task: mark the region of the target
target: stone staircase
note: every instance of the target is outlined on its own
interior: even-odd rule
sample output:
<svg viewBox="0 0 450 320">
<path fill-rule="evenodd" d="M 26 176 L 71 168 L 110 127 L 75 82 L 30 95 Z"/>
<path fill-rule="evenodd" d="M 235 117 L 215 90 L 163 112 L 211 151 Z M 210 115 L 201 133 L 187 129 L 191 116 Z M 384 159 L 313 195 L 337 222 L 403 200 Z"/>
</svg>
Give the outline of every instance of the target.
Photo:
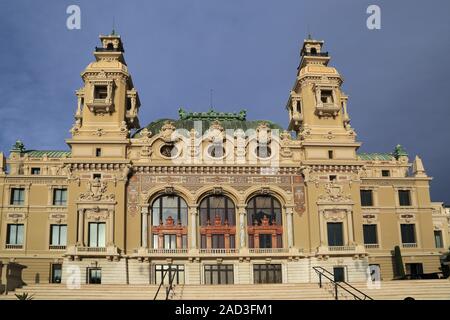
<svg viewBox="0 0 450 320">
<path fill-rule="evenodd" d="M 262 300 L 328 300 L 333 299 L 332 295 L 314 283 L 302 283 L 300 284 L 250 284 L 228 285 L 180 285 L 175 288 L 175 292 L 172 298 L 174 300 Z"/>
<path fill-rule="evenodd" d="M 219 285 L 176 285 L 174 291 L 170 294 L 169 299 L 176 300 L 212 300 L 216 299 L 225 300 L 325 300 L 334 299 L 332 286 L 328 283 L 322 289 L 315 283 L 300 283 L 298 284 L 255 284 Z M 0 295 L 0 299 L 17 300 L 15 294 L 27 293 L 33 295 L 33 299 L 62 300 L 110 300 L 153 300 L 159 286 L 153 285 L 82 285 L 80 289 L 68 289 L 64 284 L 36 284 L 26 286 L 6 295 Z M 412 297 L 417 300 L 421 299 L 450 300 L 450 279 L 442 280 L 420 280 L 382 281 L 379 289 L 369 289 L 365 283 L 352 283 L 352 285 L 376 300 L 383 299 L 391 299 L 402 300 L 407 297 Z M 165 299 L 165 287 L 162 287 L 158 295 L 158 299 Z M 339 299 L 354 299 L 350 295 L 340 292 Z"/>
<path fill-rule="evenodd" d="M 417 300 L 450 300 L 450 279 L 437 279 L 433 280 L 406 280 L 386 281 L 382 281 L 379 288 L 368 288 L 366 283 L 351 284 L 355 287 L 371 297 L 375 300 L 402 300 L 407 297 L 411 297 Z"/>
<path fill-rule="evenodd" d="M 170 293 L 169 299 L 174 300 L 186 299 L 199 300 L 212 300 L 217 299 L 228 300 L 264 300 L 285 299 L 302 300 L 300 299 L 317 300 L 327 300 L 332 299 L 332 295 L 323 289 L 319 288 L 317 284 L 311 284 L 282 284 L 240 285 L 176 285 L 174 291 Z M 159 286 L 152 285 L 82 285 L 80 289 L 68 289 L 65 285 L 59 284 L 37 284 L 35 285 L 29 285 L 18 289 L 14 292 L 9 292 L 8 295 L 0 295 L 0 299 L 17 300 L 15 294 L 27 293 L 33 296 L 33 300 L 111 300 L 153 300 Z M 157 298 L 165 300 L 166 288 L 162 286 Z"/>
</svg>

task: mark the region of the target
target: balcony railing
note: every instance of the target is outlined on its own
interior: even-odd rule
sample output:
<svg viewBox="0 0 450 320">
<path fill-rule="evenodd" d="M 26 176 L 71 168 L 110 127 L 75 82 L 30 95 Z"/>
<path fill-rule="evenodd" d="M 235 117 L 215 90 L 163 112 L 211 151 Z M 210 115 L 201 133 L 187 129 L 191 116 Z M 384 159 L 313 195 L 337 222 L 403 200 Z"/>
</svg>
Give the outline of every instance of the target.
<svg viewBox="0 0 450 320">
<path fill-rule="evenodd" d="M 402 246 L 404 248 L 416 248 L 418 247 L 417 243 L 403 243 Z"/>
<path fill-rule="evenodd" d="M 49 245 L 49 250 L 64 250 L 66 249 L 66 245 Z"/>
<path fill-rule="evenodd" d="M 169 249 L 161 248 L 162 249 L 156 248 L 150 248 L 152 249 L 148 249 L 148 253 L 151 254 L 184 254 L 188 253 L 188 249 L 184 248 Z"/>
<path fill-rule="evenodd" d="M 289 252 L 289 249 L 285 248 L 249 248 L 249 253 L 285 253 Z"/>
<path fill-rule="evenodd" d="M 379 247 L 379 244 L 366 244 L 364 245 L 366 249 L 379 249 L 380 245 Z"/>
<path fill-rule="evenodd" d="M 328 247 L 329 251 L 355 251 L 356 249 L 356 247 L 354 246 L 330 246 Z"/>
<path fill-rule="evenodd" d="M 6 244 L 5 247 L 5 249 L 22 249 L 23 247 L 23 245 L 21 244 Z"/>
<path fill-rule="evenodd" d="M 79 247 L 76 249 L 80 252 L 106 252 L 106 247 Z"/>
<path fill-rule="evenodd" d="M 221 254 L 238 253 L 239 251 L 239 249 L 232 249 L 216 248 L 212 248 L 210 249 L 200 249 L 200 254 Z"/>
</svg>

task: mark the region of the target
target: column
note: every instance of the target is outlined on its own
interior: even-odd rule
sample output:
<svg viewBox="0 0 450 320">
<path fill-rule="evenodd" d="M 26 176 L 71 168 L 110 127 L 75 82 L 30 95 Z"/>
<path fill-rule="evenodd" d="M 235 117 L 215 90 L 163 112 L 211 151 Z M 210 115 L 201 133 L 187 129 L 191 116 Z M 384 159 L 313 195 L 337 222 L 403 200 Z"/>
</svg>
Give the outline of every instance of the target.
<svg viewBox="0 0 450 320">
<path fill-rule="evenodd" d="M 247 230 L 246 225 L 246 211 L 245 207 L 240 207 L 238 213 L 239 211 L 239 231 L 240 247 L 241 249 L 247 247 L 246 234 L 247 233 L 246 230 Z"/>
<path fill-rule="evenodd" d="M 114 210 L 108 210 L 108 214 L 109 230 L 109 235 L 108 244 L 109 246 L 113 246 L 114 244 Z"/>
<path fill-rule="evenodd" d="M 353 244 L 354 242 L 353 225 L 352 212 L 351 210 L 347 210 L 347 218 L 348 230 L 348 234 L 349 244 Z"/>
<path fill-rule="evenodd" d="M 78 224 L 77 241 L 77 245 L 82 246 L 84 246 L 83 237 L 84 218 L 84 209 L 78 209 Z"/>
<path fill-rule="evenodd" d="M 287 232 L 288 244 L 288 248 L 292 248 L 293 246 L 293 208 L 289 207 L 286 208 L 287 222 Z"/>
<path fill-rule="evenodd" d="M 147 243 L 148 236 L 147 238 L 148 230 L 148 207 L 142 207 L 141 210 L 142 223 L 141 234 L 141 245 L 143 248 L 147 248 L 148 246 L 148 241 Z"/>
<path fill-rule="evenodd" d="M 191 236 L 190 234 L 191 240 L 191 249 L 196 249 L 198 248 L 197 237 L 197 227 L 198 221 L 197 217 L 198 215 L 198 211 L 197 207 L 189 207 L 189 214 L 191 218 Z"/>
<path fill-rule="evenodd" d="M 324 213 L 324 210 L 319 210 L 319 222 L 320 240 L 320 246 L 322 246 L 326 245 L 325 230 L 325 222 L 323 217 Z"/>
</svg>

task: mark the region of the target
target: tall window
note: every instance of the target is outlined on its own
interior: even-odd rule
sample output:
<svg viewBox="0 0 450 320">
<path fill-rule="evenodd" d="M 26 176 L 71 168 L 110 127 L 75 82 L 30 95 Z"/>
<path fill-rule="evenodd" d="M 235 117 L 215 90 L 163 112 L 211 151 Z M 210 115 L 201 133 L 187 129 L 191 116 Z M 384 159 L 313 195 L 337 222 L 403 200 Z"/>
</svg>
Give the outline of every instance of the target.
<svg viewBox="0 0 450 320">
<path fill-rule="evenodd" d="M 377 234 L 377 225 L 375 224 L 364 224 L 363 226 L 364 244 L 376 244 L 378 243 Z"/>
<path fill-rule="evenodd" d="M 223 195 L 213 195 L 205 198 L 200 204 L 200 224 L 201 244 L 201 248 L 211 249 L 212 248 L 235 248 L 235 236 L 236 232 L 235 221 L 235 207 L 233 202 L 227 197 Z"/>
<path fill-rule="evenodd" d="M 398 193 L 399 198 L 399 202 L 400 206 L 411 206 L 411 203 L 410 190 L 399 190 Z"/>
<path fill-rule="evenodd" d="M 344 245 L 343 238 L 343 226 L 342 222 L 328 222 L 327 225 L 328 245 L 331 246 L 342 246 Z"/>
<path fill-rule="evenodd" d="M 272 196 L 268 195 L 269 196 L 256 196 L 250 199 L 247 205 L 247 211 L 249 243 L 249 248 L 282 248 L 282 236 L 283 232 L 282 221 L 282 214 L 280 202 Z"/>
<path fill-rule="evenodd" d="M 92 247 L 105 247 L 106 243 L 106 225 L 104 222 L 100 223 L 91 223 L 93 222 L 89 223 L 89 246 Z"/>
<path fill-rule="evenodd" d="M 50 232 L 50 245 L 59 246 L 64 246 L 66 245 L 67 233 L 67 225 L 51 225 Z"/>
<path fill-rule="evenodd" d="M 229 264 L 218 264 L 216 265 L 205 265 L 204 269 L 205 277 L 205 284 L 234 284 L 233 265 Z"/>
<path fill-rule="evenodd" d="M 24 235 L 24 225 L 22 224 L 8 224 L 7 227 L 7 244 L 14 245 L 23 245 Z"/>
<path fill-rule="evenodd" d="M 401 224 L 401 233 L 402 243 L 405 244 L 409 244 L 416 243 L 415 229 L 415 225 L 413 224 Z"/>
<path fill-rule="evenodd" d="M 435 243 L 435 247 L 438 248 L 442 248 L 444 247 L 443 243 L 442 232 L 441 230 L 435 230 L 434 233 Z"/>
<path fill-rule="evenodd" d="M 53 192 L 53 205 L 61 206 L 65 206 L 67 203 L 67 189 L 54 189 Z"/>
<path fill-rule="evenodd" d="M 360 190 L 361 204 L 363 206 L 373 206 L 373 194 L 372 190 Z"/>
<path fill-rule="evenodd" d="M 153 202 L 152 209 L 152 224 L 153 244 L 153 248 L 166 249 L 172 249 L 187 248 L 187 238 L 188 210 L 186 202 L 181 197 L 174 195 L 166 195 L 158 198 Z"/>
<path fill-rule="evenodd" d="M 13 205 L 24 205 L 25 189 L 23 188 L 12 188 L 11 191 L 11 195 L 10 204 Z"/>
</svg>

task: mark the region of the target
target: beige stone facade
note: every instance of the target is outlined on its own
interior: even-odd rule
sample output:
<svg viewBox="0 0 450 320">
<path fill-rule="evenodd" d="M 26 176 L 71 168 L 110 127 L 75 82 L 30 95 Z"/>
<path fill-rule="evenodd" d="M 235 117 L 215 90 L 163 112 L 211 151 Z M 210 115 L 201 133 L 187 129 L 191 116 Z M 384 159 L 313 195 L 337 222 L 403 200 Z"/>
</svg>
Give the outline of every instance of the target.
<svg viewBox="0 0 450 320">
<path fill-rule="evenodd" d="M 16 143 L 8 158 L 0 153 L 0 260 L 5 271 L 8 265 L 20 266 L 19 274 L 25 283 L 71 282 L 75 277 L 83 283 L 92 282 L 130 284 L 158 283 L 166 267 L 176 268 L 176 282 L 189 284 L 278 282 L 289 283 L 317 281 L 312 266 L 323 266 L 352 282 L 365 281 L 370 269 L 379 266 L 382 279 L 389 280 L 394 277 L 393 252 L 395 246 L 400 246 L 407 272 L 439 272 L 439 256 L 449 247 L 448 216 L 441 203 L 431 203 L 428 178 L 420 157 L 411 162 L 401 146 L 397 146 L 392 153 L 358 154 L 357 134 L 350 124 L 346 95 L 341 90 L 342 78 L 336 69 L 328 65 L 330 57 L 323 49 L 323 42 L 310 39 L 304 41 L 299 68 L 286 107 L 290 122 L 287 131 L 269 121 L 248 121 L 246 113 L 188 112 L 180 109 L 180 118 L 176 120 L 157 120 L 142 128 L 138 119 L 140 101 L 124 59 L 122 41 L 118 35 L 100 36 L 101 45 L 94 53 L 95 59 L 81 74 L 84 86 L 76 92 L 77 103 L 68 151 L 27 150 L 21 142 Z"/>
</svg>

